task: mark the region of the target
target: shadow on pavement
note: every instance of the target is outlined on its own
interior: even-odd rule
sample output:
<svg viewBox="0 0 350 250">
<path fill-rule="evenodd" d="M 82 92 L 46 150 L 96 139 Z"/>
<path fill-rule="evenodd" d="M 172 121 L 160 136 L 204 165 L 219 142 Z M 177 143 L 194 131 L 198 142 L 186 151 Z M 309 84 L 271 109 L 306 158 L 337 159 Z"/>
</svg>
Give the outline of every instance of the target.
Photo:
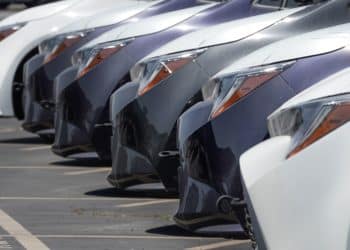
<svg viewBox="0 0 350 250">
<path fill-rule="evenodd" d="M 39 137 L 35 136 L 36 137 L 32 137 L 18 138 L 8 139 L 0 140 L 0 144 L 46 144 L 44 140 Z"/>
<path fill-rule="evenodd" d="M 184 229 L 174 224 L 175 225 L 169 225 L 155 228 L 149 229 L 145 232 L 152 234 L 160 235 L 173 236 L 194 237 L 219 238 L 231 239 L 240 240 L 247 240 L 247 236 L 243 233 L 237 233 L 221 232 L 201 233 L 191 232 Z"/>
<path fill-rule="evenodd" d="M 175 225 L 169 225 L 155 228 L 149 229 L 145 232 L 152 234 L 161 235 L 172 236 L 176 236 L 193 237 L 202 236 L 202 235 L 191 232 L 184 229 L 174 224 Z M 220 237 L 218 236 L 210 236 L 213 237 Z"/>
<path fill-rule="evenodd" d="M 115 188 L 105 188 L 107 189 L 102 189 L 86 192 L 85 195 L 101 197 L 118 197 L 139 198 L 168 198 L 166 199 L 173 198 L 177 198 L 177 194 L 167 192 L 163 189 L 154 189 L 144 190 L 146 189 L 141 190 L 137 189 L 133 190 L 122 190 Z"/>
<path fill-rule="evenodd" d="M 61 166 L 65 166 L 70 167 L 68 166 L 77 167 L 107 167 L 111 166 L 111 162 L 107 161 L 103 161 L 97 158 L 90 158 L 72 159 L 66 159 L 62 158 L 62 161 L 51 162 L 50 165 Z"/>
</svg>

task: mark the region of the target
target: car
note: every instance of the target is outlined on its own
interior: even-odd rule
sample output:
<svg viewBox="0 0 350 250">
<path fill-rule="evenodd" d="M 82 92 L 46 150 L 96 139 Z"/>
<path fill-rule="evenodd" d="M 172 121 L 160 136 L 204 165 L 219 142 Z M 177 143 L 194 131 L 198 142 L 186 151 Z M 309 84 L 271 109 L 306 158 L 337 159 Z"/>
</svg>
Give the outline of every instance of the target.
<svg viewBox="0 0 350 250">
<path fill-rule="evenodd" d="M 129 6 L 121 4 L 119 8 L 115 8 L 108 13 L 101 14 L 86 20 L 86 24 L 79 22 L 79 25 L 73 23 L 73 27 L 69 27 L 70 33 L 60 33 L 60 34 L 42 42 L 39 46 L 39 53 L 27 61 L 24 67 L 24 91 L 21 83 L 16 88 L 16 94 L 14 98 L 15 105 L 14 105 L 16 117 L 20 119 L 24 118 L 22 126 L 25 130 L 32 133 L 36 133 L 45 138 L 53 138 L 54 134 L 53 126 L 54 114 L 54 102 L 53 98 L 54 80 L 62 71 L 71 66 L 71 58 L 76 50 L 105 33 L 122 26 L 118 31 L 121 31 L 128 24 L 140 23 L 145 18 L 177 10 L 184 9 L 184 11 L 179 12 L 162 25 L 171 25 L 175 22 L 186 19 L 204 9 L 211 8 L 216 3 L 206 4 L 209 2 L 186 0 L 177 1 L 173 0 L 167 0 L 165 1 L 130 1 Z M 24 95 L 25 105 L 22 104 L 22 95 Z M 111 39 L 115 38 L 113 32 Z"/>
<path fill-rule="evenodd" d="M 0 9 L 8 7 L 8 5 L 13 4 L 24 4 L 28 7 L 31 7 L 39 5 L 45 4 L 56 1 L 54 0 L 0 0 Z"/>
<path fill-rule="evenodd" d="M 235 0 L 221 3 L 215 6 L 181 22 L 178 20 L 170 25 L 164 22 L 169 16 L 152 17 L 137 24 L 111 31 L 91 42 L 80 49 L 74 57 L 74 65 L 66 70 L 56 78 L 55 96 L 56 108 L 54 125 L 56 134 L 54 143 L 52 148 L 54 153 L 66 157 L 79 157 L 96 152 L 101 159 L 110 160 L 111 154 L 110 138 L 111 134 L 111 124 L 109 120 L 109 98 L 115 90 L 130 80 L 129 70 L 139 60 L 169 41 L 204 27 L 210 26 L 247 15 L 255 15 L 278 10 L 278 8 L 255 7 L 245 0 Z M 93 57 L 101 51 L 105 52 L 104 45 L 111 41 L 115 41 L 117 48 L 122 47 L 118 53 L 108 53 L 100 59 Z M 119 32 L 124 29 L 128 32 Z M 92 67 L 88 64 L 93 61 Z M 90 59 L 91 51 L 94 51 Z"/>
<path fill-rule="evenodd" d="M 111 114 L 110 119 L 113 125 L 112 153 L 113 157 L 112 170 L 108 180 L 113 183 L 124 182 L 124 177 L 138 184 L 151 180 L 143 176 L 158 176 L 167 190 L 178 191 L 178 185 L 177 170 L 180 163 L 176 137 L 177 121 L 181 114 L 196 103 L 202 100 L 201 87 L 213 76 L 228 65 L 251 52 L 273 42 L 305 32 L 349 21 L 350 14 L 347 10 L 347 1 L 337 0 L 286 10 L 280 12 L 251 17 L 204 29 L 177 39 L 160 48 L 138 62 L 130 71 L 131 81 L 113 95 L 110 108 Z M 168 70 L 163 66 L 172 63 L 178 66 L 172 70 Z M 337 13 L 336 18 L 329 13 Z"/>
<path fill-rule="evenodd" d="M 349 239 L 349 219 L 350 203 L 347 192 L 349 171 L 348 137 L 350 130 L 349 118 L 350 114 L 350 86 L 348 82 L 350 75 L 350 69 L 347 68 L 325 79 L 291 99 L 276 110 L 268 119 L 268 127 L 271 138 L 252 148 L 241 156 L 240 160 L 242 179 L 245 189 L 245 200 L 247 204 L 251 220 L 251 229 L 255 236 L 255 244 L 258 249 L 283 249 L 287 250 L 296 249 L 304 250 L 315 249 L 321 250 L 336 249 L 348 249 L 350 244 Z"/>
<path fill-rule="evenodd" d="M 196 230 L 229 223 L 230 219 L 238 219 L 245 230 L 245 208 L 239 204 L 243 198 L 240 172 L 239 167 L 239 157 L 248 149 L 269 137 L 266 125 L 266 118 L 284 102 L 305 89 L 325 78 L 350 66 L 348 59 L 350 50 L 349 35 L 350 24 L 341 25 L 304 34 L 279 41 L 257 50 L 237 61 L 217 74 L 211 81 L 202 87 L 203 101 L 198 103 L 185 112 L 178 120 L 178 140 L 181 163 L 179 175 L 180 203 L 174 219 L 181 226 L 192 230 Z M 217 209 L 215 201 L 222 200 L 222 196 L 231 197 L 234 205 L 238 203 L 237 209 L 229 213 Z M 195 201 L 193 197 L 199 197 Z"/>
<path fill-rule="evenodd" d="M 93 0 L 70 0 L 68 1 L 62 1 L 41 6 L 29 9 L 10 16 L 0 21 L 0 50 L 3 60 L 7 60 L 0 69 L 0 116 L 5 117 L 14 115 L 14 100 L 13 96 L 17 85 L 23 82 L 22 76 L 24 63 L 34 55 L 38 53 L 38 45 L 45 40 L 64 30 L 64 32 L 69 32 L 68 26 L 76 29 L 77 26 L 72 26 L 72 24 L 85 24 L 84 20 L 88 19 L 100 13 L 108 12 L 114 8 L 124 5 L 128 6 L 131 1 L 123 0 L 117 2 L 113 0 L 105 0 L 102 4 Z"/>
</svg>

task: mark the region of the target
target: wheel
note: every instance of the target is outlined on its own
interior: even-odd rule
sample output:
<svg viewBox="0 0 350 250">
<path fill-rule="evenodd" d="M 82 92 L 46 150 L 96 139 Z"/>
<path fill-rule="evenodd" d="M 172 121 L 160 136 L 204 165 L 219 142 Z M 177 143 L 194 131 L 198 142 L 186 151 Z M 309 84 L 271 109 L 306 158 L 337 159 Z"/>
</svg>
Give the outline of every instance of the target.
<svg viewBox="0 0 350 250">
<path fill-rule="evenodd" d="M 24 111 L 25 111 L 26 98 L 27 99 L 26 93 L 22 87 L 21 93 L 22 91 L 21 96 L 22 96 L 21 101 L 21 106 L 23 113 L 23 119 L 25 115 Z"/>
<path fill-rule="evenodd" d="M 47 143 L 52 144 L 54 142 L 54 138 L 55 138 L 54 134 L 39 134 L 39 137 Z"/>
<path fill-rule="evenodd" d="M 15 117 L 19 120 L 23 120 L 24 118 L 24 106 L 26 98 L 25 96 L 24 89 L 24 85 L 23 83 L 15 82 L 13 83 L 12 96 L 13 102 L 13 106 Z"/>
</svg>

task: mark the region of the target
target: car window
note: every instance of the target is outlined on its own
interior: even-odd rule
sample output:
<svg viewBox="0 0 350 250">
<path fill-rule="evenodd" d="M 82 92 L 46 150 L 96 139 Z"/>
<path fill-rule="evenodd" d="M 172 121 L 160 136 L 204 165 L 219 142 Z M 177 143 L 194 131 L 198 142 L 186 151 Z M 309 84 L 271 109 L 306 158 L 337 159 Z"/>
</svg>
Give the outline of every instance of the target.
<svg viewBox="0 0 350 250">
<path fill-rule="evenodd" d="M 286 6 L 284 7 L 289 8 L 297 7 L 303 5 L 301 1 L 291 0 L 287 0 Z"/>
<path fill-rule="evenodd" d="M 220 2 L 218 3 L 228 2 L 228 0 L 201 0 L 204 2 Z"/>
<path fill-rule="evenodd" d="M 281 7 L 282 3 L 282 0 L 257 0 L 256 3 L 256 4 L 261 5 L 275 7 Z"/>
<path fill-rule="evenodd" d="M 326 2 L 323 0 L 287 0 L 286 5 L 285 7 L 287 8 L 291 8 L 301 6 L 312 4 L 316 4 L 322 2 Z"/>
</svg>

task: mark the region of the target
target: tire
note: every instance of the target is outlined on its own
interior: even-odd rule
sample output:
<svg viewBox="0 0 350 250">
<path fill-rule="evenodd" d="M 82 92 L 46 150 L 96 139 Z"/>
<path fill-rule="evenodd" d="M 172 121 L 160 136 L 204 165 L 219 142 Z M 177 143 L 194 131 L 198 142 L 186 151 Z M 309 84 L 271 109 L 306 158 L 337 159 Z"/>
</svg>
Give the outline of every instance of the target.
<svg viewBox="0 0 350 250">
<path fill-rule="evenodd" d="M 52 144 L 54 142 L 55 136 L 54 134 L 39 134 L 39 136 L 45 143 Z"/>
</svg>

